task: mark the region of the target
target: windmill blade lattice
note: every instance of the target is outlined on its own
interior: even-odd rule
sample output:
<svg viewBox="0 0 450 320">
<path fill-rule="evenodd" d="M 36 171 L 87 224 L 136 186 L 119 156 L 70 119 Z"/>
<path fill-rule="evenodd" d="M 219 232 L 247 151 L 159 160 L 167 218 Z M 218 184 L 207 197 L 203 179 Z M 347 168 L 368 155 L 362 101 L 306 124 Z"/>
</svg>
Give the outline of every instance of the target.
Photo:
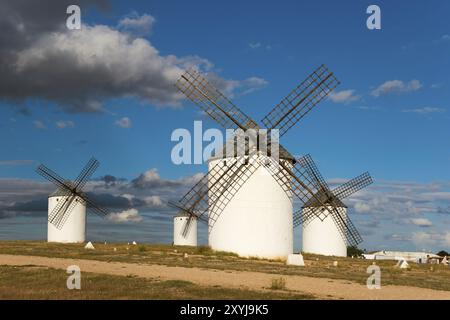
<svg viewBox="0 0 450 320">
<path fill-rule="evenodd" d="M 332 204 L 336 207 L 341 207 L 345 205 L 342 202 L 343 199 L 369 185 L 373 182 L 368 172 L 366 172 L 331 191 L 328 185 L 322 176 L 318 168 L 311 157 L 308 155 L 299 160 L 299 163 L 306 171 L 309 175 L 311 180 L 315 180 L 317 184 L 321 185 L 322 189 L 318 195 L 324 199 L 323 202 Z M 308 212 L 302 212 L 298 211 L 294 213 L 295 227 L 301 222 L 306 226 L 310 222 L 317 216 Z M 297 218 L 299 214 L 303 215 L 301 219 Z M 338 195 L 334 192 L 338 190 Z M 323 220 L 326 216 L 321 216 Z"/>
<path fill-rule="evenodd" d="M 274 108 L 269 114 L 264 117 L 262 121 L 266 128 L 276 128 L 280 130 L 280 137 L 282 136 L 310 111 L 334 89 L 339 83 L 339 82 L 332 72 L 330 72 L 323 64 L 315 70 L 299 85 Z"/>
<path fill-rule="evenodd" d="M 80 173 L 74 182 L 69 181 L 64 179 L 52 170 L 41 164 L 36 171 L 42 176 L 57 186 L 60 199 L 58 203 L 52 210 L 49 215 L 49 222 L 59 229 L 63 227 L 75 206 L 80 203 L 85 205 L 94 213 L 102 217 L 104 217 L 110 213 L 103 208 L 100 207 L 90 200 L 86 194 L 82 192 L 82 189 L 90 178 L 99 165 L 99 162 L 92 157 Z"/>
<path fill-rule="evenodd" d="M 224 129 L 235 129 L 239 128 L 245 130 L 251 128 L 259 128 L 257 124 L 249 117 L 237 107 L 216 88 L 199 73 L 193 69 L 191 69 L 186 71 L 176 83 L 177 88 L 188 98 L 202 109 L 207 114 L 221 125 Z"/>
<path fill-rule="evenodd" d="M 366 187 L 373 183 L 373 181 L 368 171 L 343 184 L 339 186 L 332 190 L 333 194 L 339 199 L 341 200 L 348 197 L 353 194 Z"/>
</svg>

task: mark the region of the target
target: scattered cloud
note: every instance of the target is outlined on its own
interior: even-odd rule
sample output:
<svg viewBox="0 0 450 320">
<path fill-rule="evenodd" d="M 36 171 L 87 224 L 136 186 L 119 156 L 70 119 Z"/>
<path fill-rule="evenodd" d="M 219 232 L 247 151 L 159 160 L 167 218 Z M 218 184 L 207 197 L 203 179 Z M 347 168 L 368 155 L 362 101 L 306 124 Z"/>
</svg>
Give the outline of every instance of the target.
<svg viewBox="0 0 450 320">
<path fill-rule="evenodd" d="M 261 43 L 259 42 L 251 42 L 248 44 L 251 49 L 256 49 L 261 47 Z"/>
<path fill-rule="evenodd" d="M 431 221 L 427 219 L 423 218 L 414 218 L 410 220 L 410 223 L 417 226 L 422 227 L 429 227 L 433 225 Z"/>
<path fill-rule="evenodd" d="M 442 36 L 441 39 L 441 40 L 446 41 L 450 41 L 450 35 L 448 34 L 446 34 Z"/>
<path fill-rule="evenodd" d="M 129 32 L 137 36 L 142 36 L 149 35 L 155 22 L 156 21 L 154 17 L 148 14 L 139 15 L 137 12 L 132 12 L 132 13 L 120 20 L 118 24 L 118 28 L 127 32 Z"/>
<path fill-rule="evenodd" d="M 110 213 L 112 214 L 108 215 L 108 220 L 114 222 L 118 223 L 129 222 L 141 222 L 143 219 L 143 217 L 139 215 L 139 211 L 133 208 L 131 209 L 130 209 L 115 213 Z"/>
<path fill-rule="evenodd" d="M 260 42 L 250 42 L 249 44 L 248 42 L 248 47 L 252 50 L 266 49 L 264 50 L 269 51 L 273 48 L 272 47 L 270 44 L 263 44 Z"/>
<path fill-rule="evenodd" d="M 46 125 L 41 121 L 40 120 L 37 120 L 33 121 L 33 123 L 35 127 L 35 128 L 40 129 L 46 129 Z"/>
<path fill-rule="evenodd" d="M 433 83 L 435 84 L 432 84 L 431 83 L 430 88 L 434 89 L 438 89 L 443 87 L 445 85 L 442 83 Z"/>
<path fill-rule="evenodd" d="M 380 85 L 375 89 L 371 92 L 371 95 L 378 97 L 382 95 L 384 95 L 392 93 L 399 93 L 410 92 L 418 90 L 423 86 L 420 82 L 419 80 L 412 80 L 406 83 L 400 80 L 389 80 Z"/>
<path fill-rule="evenodd" d="M 431 107 L 420 107 L 422 108 L 404 109 L 403 108 L 402 112 L 407 113 L 428 114 L 435 113 L 442 113 L 446 111 L 447 110 L 443 108 Z"/>
<path fill-rule="evenodd" d="M 262 78 L 258 77 L 250 77 L 246 79 L 242 80 L 227 80 L 218 76 L 217 74 L 212 73 L 207 75 L 207 77 L 210 82 L 227 96 L 231 98 L 235 96 L 241 96 L 249 94 L 261 89 L 268 85 L 268 81 Z"/>
<path fill-rule="evenodd" d="M 87 182 L 84 190 L 89 198 L 98 205 L 114 212 L 111 219 L 121 221 L 137 219 L 136 214 L 129 209 L 133 209 L 147 213 L 162 213 L 171 216 L 175 214 L 176 210 L 167 206 L 168 201 L 178 201 L 204 174 L 200 173 L 172 180 L 162 178 L 159 174 L 157 169 L 153 168 L 139 175 L 136 179 L 128 180 L 111 175 L 107 175 Z M 0 219 L 34 215 L 43 216 L 47 215 L 47 196 L 57 188 L 52 184 L 46 181 L 39 181 L 23 179 L 0 179 Z"/>
<path fill-rule="evenodd" d="M 371 208 L 367 203 L 361 202 L 357 202 L 356 204 L 355 202 L 354 208 L 357 213 L 365 213 L 370 212 Z"/>
<path fill-rule="evenodd" d="M 420 231 L 422 232 L 414 232 L 411 239 L 414 244 L 419 248 L 428 248 L 433 246 L 442 248 L 447 249 L 450 247 L 450 232 L 446 231 L 447 232 L 438 232 L 434 231 L 426 232 Z"/>
<path fill-rule="evenodd" d="M 146 204 L 152 207 L 160 207 L 164 205 L 164 203 L 161 197 L 159 196 L 148 196 L 143 199 Z"/>
<path fill-rule="evenodd" d="M 75 125 L 73 121 L 65 121 L 61 120 L 56 122 L 56 127 L 60 129 L 71 128 L 73 128 Z"/>
<path fill-rule="evenodd" d="M 364 106 L 357 106 L 356 108 L 361 110 L 368 111 L 378 111 L 381 109 L 378 107 L 374 107 L 368 106 L 362 105 Z"/>
<path fill-rule="evenodd" d="M 122 128 L 130 128 L 132 127 L 132 123 L 130 119 L 128 117 L 124 117 L 116 121 L 115 122 L 116 126 L 118 126 Z"/>
<path fill-rule="evenodd" d="M 330 93 L 328 97 L 332 101 L 336 103 L 341 103 L 348 104 L 352 102 L 360 100 L 361 96 L 357 95 L 354 94 L 355 90 L 344 90 L 340 91 L 334 91 Z"/>
<path fill-rule="evenodd" d="M 34 161 L 32 160 L 0 160 L 0 166 L 17 166 L 30 165 L 34 163 Z"/>
<path fill-rule="evenodd" d="M 204 175 L 200 173 L 186 178 L 181 178 L 177 180 L 172 180 L 162 179 L 160 176 L 157 168 L 153 168 L 141 174 L 135 179 L 133 179 L 130 183 L 131 188 L 142 189 L 165 188 L 171 188 L 178 187 L 184 185 L 192 185 L 199 181 Z"/>
<path fill-rule="evenodd" d="M 397 241 L 402 242 L 407 241 L 411 241 L 411 238 L 412 237 L 399 234 L 393 233 L 395 234 L 386 234 L 384 238 L 389 241 Z"/>
<path fill-rule="evenodd" d="M 448 229 L 448 222 L 445 222 L 450 213 L 450 183 L 446 182 L 435 182 L 425 183 L 402 181 L 389 181 L 377 180 L 374 184 L 354 194 L 350 197 L 344 200 L 348 208 L 350 216 L 357 227 L 370 228 L 372 222 L 377 220 L 380 224 L 378 232 L 390 232 L 393 234 L 400 234 L 405 231 L 410 239 L 413 231 L 417 231 L 417 227 L 425 228 L 427 227 L 434 232 L 442 231 Z M 337 178 L 328 180 L 329 185 L 333 188 L 343 183 L 346 180 Z M 403 245 L 409 245 L 408 242 Z"/>
</svg>

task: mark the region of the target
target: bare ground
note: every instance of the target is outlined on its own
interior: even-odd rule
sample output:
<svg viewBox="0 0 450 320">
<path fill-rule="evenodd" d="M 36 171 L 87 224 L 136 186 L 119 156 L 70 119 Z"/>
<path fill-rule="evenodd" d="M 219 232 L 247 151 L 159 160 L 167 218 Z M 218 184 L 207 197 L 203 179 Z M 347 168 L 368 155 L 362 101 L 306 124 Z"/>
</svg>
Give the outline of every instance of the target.
<svg viewBox="0 0 450 320">
<path fill-rule="evenodd" d="M 182 280 L 205 286 L 220 286 L 230 288 L 238 288 L 254 290 L 267 290 L 276 276 L 272 274 L 257 272 L 191 268 L 130 263 L 108 262 L 78 259 L 54 258 L 0 254 L 0 265 L 21 266 L 33 265 L 42 266 L 58 269 L 65 269 L 72 264 L 80 267 L 82 272 L 96 273 L 120 276 L 135 276 L 143 278 L 163 280 Z M 309 277 L 294 275 L 282 275 L 286 282 L 286 290 L 310 294 L 323 299 L 450 299 L 450 292 L 415 287 L 387 285 L 378 290 L 369 290 L 366 286 L 345 280 Z"/>
</svg>

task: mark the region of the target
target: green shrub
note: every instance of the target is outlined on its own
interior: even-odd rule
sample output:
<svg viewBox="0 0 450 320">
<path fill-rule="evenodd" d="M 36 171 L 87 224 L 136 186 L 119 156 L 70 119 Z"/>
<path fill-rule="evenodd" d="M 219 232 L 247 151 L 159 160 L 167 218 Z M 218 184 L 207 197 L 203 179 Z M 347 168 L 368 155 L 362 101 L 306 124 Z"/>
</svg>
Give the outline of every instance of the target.
<svg viewBox="0 0 450 320">
<path fill-rule="evenodd" d="M 270 289 L 275 290 L 285 290 L 286 288 L 286 282 L 284 278 L 280 277 L 281 278 L 276 278 L 272 279 L 272 281 Z"/>
</svg>

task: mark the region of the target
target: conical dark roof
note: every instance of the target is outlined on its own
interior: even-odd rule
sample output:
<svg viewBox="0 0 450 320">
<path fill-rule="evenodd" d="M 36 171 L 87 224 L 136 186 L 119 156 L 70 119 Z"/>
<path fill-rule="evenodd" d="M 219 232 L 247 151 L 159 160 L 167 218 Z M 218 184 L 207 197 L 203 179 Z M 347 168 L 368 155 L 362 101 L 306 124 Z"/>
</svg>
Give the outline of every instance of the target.
<svg viewBox="0 0 450 320">
<path fill-rule="evenodd" d="M 324 206 L 321 204 L 329 204 L 338 207 L 342 207 L 347 208 L 347 206 L 339 199 L 332 194 L 331 191 L 322 189 L 319 191 L 312 197 L 303 205 L 303 208 L 312 207 L 320 207 Z"/>
<path fill-rule="evenodd" d="M 66 196 L 68 190 L 65 188 L 61 187 L 57 189 L 54 192 L 49 195 L 49 197 L 57 197 Z M 71 186 L 73 186 L 73 182 L 69 180 L 65 180 L 67 181 L 64 181 L 66 185 Z"/>
<path fill-rule="evenodd" d="M 222 148 L 222 153 L 221 157 L 223 158 L 227 158 L 228 157 L 227 152 L 232 154 L 235 157 L 237 157 L 238 151 L 237 142 L 238 140 L 236 136 L 226 141 Z M 294 158 L 280 143 L 279 148 L 279 158 L 293 162 L 296 160 Z M 247 142 L 245 145 L 245 155 L 247 155 L 251 152 L 256 151 L 254 150 L 249 150 L 250 148 L 249 144 Z M 219 157 L 215 153 L 211 158 L 211 159 L 215 159 Z M 267 151 L 269 156 L 270 156 L 270 148 L 269 146 Z M 252 148 L 256 149 L 256 146 Z M 229 151 L 231 150 L 232 152 Z"/>
</svg>

